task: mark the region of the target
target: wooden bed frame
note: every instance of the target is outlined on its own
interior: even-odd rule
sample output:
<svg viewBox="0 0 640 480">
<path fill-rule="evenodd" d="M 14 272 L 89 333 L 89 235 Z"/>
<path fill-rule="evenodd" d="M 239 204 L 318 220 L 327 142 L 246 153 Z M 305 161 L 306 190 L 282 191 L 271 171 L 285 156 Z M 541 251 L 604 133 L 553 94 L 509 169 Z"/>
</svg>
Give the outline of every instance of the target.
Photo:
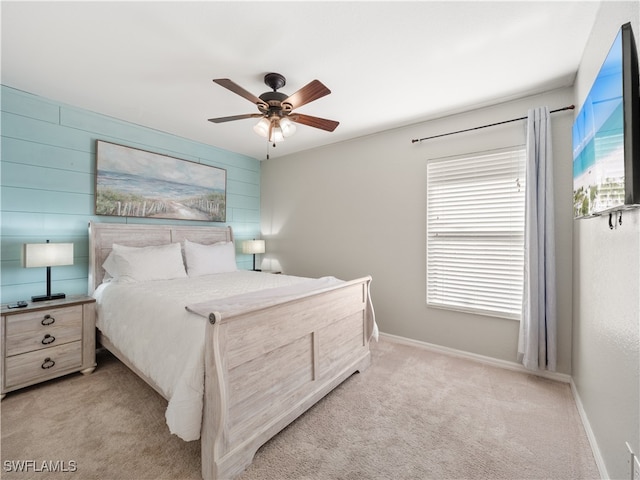
<svg viewBox="0 0 640 480">
<path fill-rule="evenodd" d="M 370 365 L 369 337 L 374 320 L 369 288 L 371 277 L 365 277 L 308 294 L 302 298 L 226 317 L 211 311 L 206 329 L 205 362 L 205 393 L 201 440 L 202 474 L 204 479 L 229 479 L 238 475 L 251 463 L 257 449 L 355 372 L 362 371 Z M 187 240 L 203 244 L 234 240 L 231 227 L 190 226 L 102 223 L 91 222 L 89 226 L 89 295 L 101 283 L 104 273 L 102 266 L 114 243 L 132 246 L 158 245 Z M 107 337 L 98 332 L 98 341 L 161 394 L 160 389 L 134 366 Z"/>
</svg>

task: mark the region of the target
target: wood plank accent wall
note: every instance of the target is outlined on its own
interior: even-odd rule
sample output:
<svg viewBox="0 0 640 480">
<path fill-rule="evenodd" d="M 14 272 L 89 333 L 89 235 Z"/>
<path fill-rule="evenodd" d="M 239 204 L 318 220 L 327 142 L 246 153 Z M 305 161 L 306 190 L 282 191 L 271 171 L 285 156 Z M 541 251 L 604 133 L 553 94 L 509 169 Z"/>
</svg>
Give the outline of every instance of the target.
<svg viewBox="0 0 640 480">
<path fill-rule="evenodd" d="M 0 183 L 1 189 L 0 216 L 0 303 L 7 303 L 45 293 L 45 268 L 24 269 L 21 265 L 21 247 L 23 243 L 54 242 L 74 242 L 74 266 L 52 267 L 52 290 L 73 294 L 86 294 L 88 270 L 88 241 L 87 226 L 89 221 L 109 222 L 229 225 L 233 226 L 239 268 L 251 269 L 253 257 L 241 254 L 240 241 L 260 236 L 260 160 L 60 103 L 5 86 L 0 84 L 1 111 L 1 140 Z M 225 224 L 218 223 L 119 218 L 94 215 L 95 151 L 97 139 L 227 169 L 227 220 Z"/>
</svg>

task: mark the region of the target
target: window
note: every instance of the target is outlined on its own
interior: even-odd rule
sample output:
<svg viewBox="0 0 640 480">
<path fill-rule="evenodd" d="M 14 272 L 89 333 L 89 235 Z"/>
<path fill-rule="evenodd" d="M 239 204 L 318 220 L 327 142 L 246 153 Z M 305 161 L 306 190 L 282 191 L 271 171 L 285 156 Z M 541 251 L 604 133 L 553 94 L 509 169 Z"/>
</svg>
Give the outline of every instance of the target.
<svg viewBox="0 0 640 480">
<path fill-rule="evenodd" d="M 525 164 L 526 155 L 524 145 L 506 149 L 463 156 L 431 160 L 427 165 L 427 305 L 515 319 L 520 319 L 522 302 L 524 246 Z"/>
</svg>

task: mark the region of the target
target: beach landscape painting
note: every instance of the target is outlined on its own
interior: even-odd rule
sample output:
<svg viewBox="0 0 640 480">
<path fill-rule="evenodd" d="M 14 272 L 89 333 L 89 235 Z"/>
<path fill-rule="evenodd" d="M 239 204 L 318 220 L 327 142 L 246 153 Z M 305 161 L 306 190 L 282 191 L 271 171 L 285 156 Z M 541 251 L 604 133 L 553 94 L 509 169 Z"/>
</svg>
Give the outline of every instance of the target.
<svg viewBox="0 0 640 480">
<path fill-rule="evenodd" d="M 96 146 L 96 173 L 95 214 L 100 215 L 222 222 L 226 222 L 226 170 L 220 168 L 98 140 Z"/>
</svg>

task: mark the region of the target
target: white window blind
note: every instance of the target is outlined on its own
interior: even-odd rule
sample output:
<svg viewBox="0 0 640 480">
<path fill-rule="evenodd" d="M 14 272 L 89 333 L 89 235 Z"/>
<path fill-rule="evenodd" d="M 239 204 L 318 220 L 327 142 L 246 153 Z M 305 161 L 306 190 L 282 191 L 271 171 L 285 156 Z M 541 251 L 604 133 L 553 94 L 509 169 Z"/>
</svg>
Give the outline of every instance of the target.
<svg viewBox="0 0 640 480">
<path fill-rule="evenodd" d="M 474 154 L 461 157 L 430 160 L 427 167 L 427 305 L 515 319 L 520 319 L 522 300 L 524 247 L 525 162 L 526 156 L 524 145 L 501 150 Z"/>
</svg>

